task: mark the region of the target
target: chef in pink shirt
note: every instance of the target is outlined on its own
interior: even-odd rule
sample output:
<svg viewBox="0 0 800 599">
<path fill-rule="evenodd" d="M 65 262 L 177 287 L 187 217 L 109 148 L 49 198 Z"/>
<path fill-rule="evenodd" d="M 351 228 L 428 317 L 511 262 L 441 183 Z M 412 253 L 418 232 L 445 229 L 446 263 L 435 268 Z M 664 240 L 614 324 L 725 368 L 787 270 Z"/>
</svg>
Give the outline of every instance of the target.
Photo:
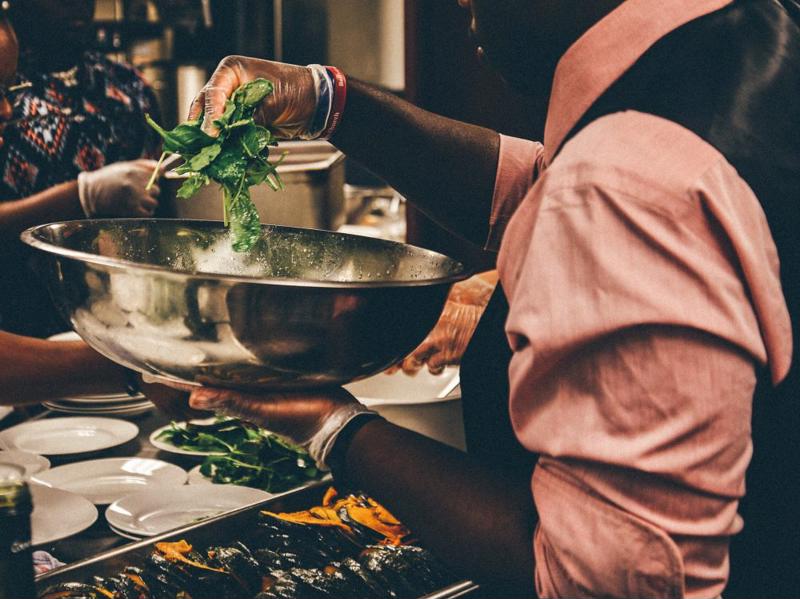
<svg viewBox="0 0 800 599">
<path fill-rule="evenodd" d="M 211 123 L 237 85 L 260 76 L 279 84 L 256 116 L 283 138 L 326 138 L 388 181 L 430 215 L 472 241 L 497 251 L 501 285 L 479 329 L 481 360 L 464 360 L 462 374 L 474 410 L 485 406 L 484 428 L 496 437 L 508 432 L 508 454 L 486 451 L 493 437 L 468 439 L 469 453 L 459 452 L 384 421 L 342 390 L 258 396 L 207 388 L 193 392 L 191 406 L 251 418 L 306 445 L 320 465 L 332 469 L 337 484 L 363 490 L 386 504 L 460 574 L 486 586 L 490 593 L 550 597 L 699 597 L 798 594 L 797 463 L 797 370 L 792 361 L 792 338 L 797 329 L 800 210 L 800 6 L 793 0 L 553 0 L 459 0 L 469 14 L 479 54 L 521 93 L 551 92 L 543 143 L 516 139 L 430 114 L 330 67 L 300 67 L 241 57 L 223 60 L 191 110 Z M 748 544 L 736 545 L 742 527 Z"/>
</svg>

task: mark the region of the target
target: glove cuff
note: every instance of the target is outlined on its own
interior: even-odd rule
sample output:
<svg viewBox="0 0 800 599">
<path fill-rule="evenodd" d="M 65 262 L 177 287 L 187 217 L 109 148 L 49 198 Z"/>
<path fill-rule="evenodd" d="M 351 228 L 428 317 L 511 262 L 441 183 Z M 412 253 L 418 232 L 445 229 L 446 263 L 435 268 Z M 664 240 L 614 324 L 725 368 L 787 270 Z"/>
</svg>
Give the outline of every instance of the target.
<svg viewBox="0 0 800 599">
<path fill-rule="evenodd" d="M 328 122 L 333 104 L 333 97 L 334 91 L 333 82 L 326 69 L 322 66 L 318 64 L 311 64 L 306 67 L 310 72 L 313 78 L 316 96 L 316 106 L 306 132 L 301 133 L 298 137 L 304 140 L 312 140 L 319 139 L 327 127 Z"/>
<path fill-rule="evenodd" d="M 347 91 L 346 77 L 342 71 L 335 67 L 324 67 L 318 64 L 311 64 L 306 66 L 310 70 L 315 86 L 317 104 L 307 131 L 299 136 L 300 139 L 309 140 L 320 139 L 329 140 L 341 121 L 346 101 Z"/>
<path fill-rule="evenodd" d="M 325 70 L 332 80 L 333 86 L 333 98 L 331 111 L 325 128 L 321 135 L 323 139 L 329 140 L 340 123 L 343 115 L 347 96 L 347 81 L 343 72 L 335 67 L 327 66 Z"/>
<path fill-rule="evenodd" d="M 379 417 L 376 412 L 359 403 L 354 402 L 341 407 L 328 417 L 318 432 L 304 445 L 320 470 L 329 470 L 327 460 L 339 435 L 352 420 L 364 414 L 369 414 Z"/>
<path fill-rule="evenodd" d="M 91 176 L 89 172 L 82 172 L 78 174 L 77 180 L 79 201 L 84 214 L 88 217 L 94 216 L 96 208 L 94 198 L 93 198 L 89 189 Z"/>
</svg>

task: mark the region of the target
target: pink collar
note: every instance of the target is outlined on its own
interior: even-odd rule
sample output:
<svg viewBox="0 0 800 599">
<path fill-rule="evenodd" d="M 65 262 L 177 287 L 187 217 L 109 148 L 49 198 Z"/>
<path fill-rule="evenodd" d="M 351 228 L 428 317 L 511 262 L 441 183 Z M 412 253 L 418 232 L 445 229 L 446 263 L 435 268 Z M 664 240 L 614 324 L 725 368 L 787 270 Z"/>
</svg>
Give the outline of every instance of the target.
<svg viewBox="0 0 800 599">
<path fill-rule="evenodd" d="M 582 35 L 561 57 L 556 70 L 549 105 L 544 137 L 545 160 L 548 165 L 571 130 L 596 100 L 652 46 L 663 37 L 686 23 L 731 4 L 733 0 L 627 0 Z"/>
</svg>

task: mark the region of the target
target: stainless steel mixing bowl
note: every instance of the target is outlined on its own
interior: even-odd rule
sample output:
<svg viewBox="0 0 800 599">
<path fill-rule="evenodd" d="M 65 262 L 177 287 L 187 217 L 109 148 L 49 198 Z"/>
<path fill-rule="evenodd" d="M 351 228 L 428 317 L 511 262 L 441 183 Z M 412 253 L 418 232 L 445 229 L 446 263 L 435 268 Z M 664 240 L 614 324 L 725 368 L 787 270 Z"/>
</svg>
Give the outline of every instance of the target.
<svg viewBox="0 0 800 599">
<path fill-rule="evenodd" d="M 264 225 L 258 244 L 247 254 L 232 251 L 228 231 L 217 221 L 115 219 L 62 222 L 33 227 L 21 235 L 24 242 L 45 252 L 43 264 L 54 300 L 82 338 L 108 358 L 140 372 L 220 386 L 248 389 L 292 389 L 337 385 L 377 373 L 407 355 L 436 323 L 451 284 L 469 275 L 462 264 L 443 255 L 404 244 L 323 231 Z"/>
</svg>

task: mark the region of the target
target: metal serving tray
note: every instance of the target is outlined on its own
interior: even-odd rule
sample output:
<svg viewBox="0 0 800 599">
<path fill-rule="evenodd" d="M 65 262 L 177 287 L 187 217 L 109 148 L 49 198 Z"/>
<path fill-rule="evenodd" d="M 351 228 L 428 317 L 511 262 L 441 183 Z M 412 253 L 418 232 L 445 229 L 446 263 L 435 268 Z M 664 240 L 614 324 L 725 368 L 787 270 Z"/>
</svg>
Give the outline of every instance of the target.
<svg viewBox="0 0 800 599">
<path fill-rule="evenodd" d="M 36 577 L 37 595 L 52 585 L 62 582 L 89 582 L 93 576 L 111 576 L 122 570 L 125 566 L 139 564 L 153 549 L 156 542 L 185 540 L 193 545 L 204 546 L 236 540 L 238 531 L 244 531 L 257 517 L 259 511 L 265 509 L 276 512 L 302 510 L 320 503 L 323 495 L 330 483 L 324 480 L 313 485 L 281 494 L 273 498 L 244 507 L 137 542 L 132 543 L 50 571 Z M 453 599 L 467 595 L 477 590 L 478 584 L 465 580 L 428 595 L 423 599 Z"/>
</svg>

